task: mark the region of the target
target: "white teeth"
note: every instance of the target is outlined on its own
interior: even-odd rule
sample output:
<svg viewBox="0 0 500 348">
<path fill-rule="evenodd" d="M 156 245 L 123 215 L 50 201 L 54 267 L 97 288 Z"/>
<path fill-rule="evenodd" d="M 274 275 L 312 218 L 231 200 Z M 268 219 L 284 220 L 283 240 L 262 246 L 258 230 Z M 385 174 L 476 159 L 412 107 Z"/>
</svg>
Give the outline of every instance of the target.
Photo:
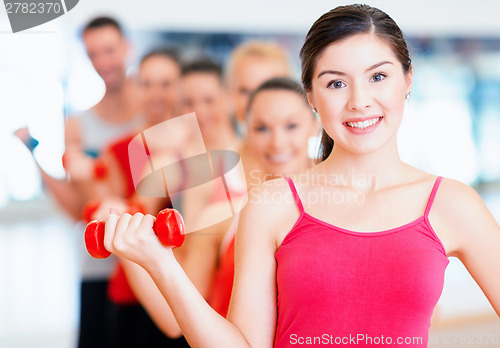
<svg viewBox="0 0 500 348">
<path fill-rule="evenodd" d="M 268 157 L 270 161 L 275 162 L 285 162 L 289 160 L 291 156 L 290 154 L 282 154 L 280 155 L 269 155 Z"/>
<path fill-rule="evenodd" d="M 368 120 L 356 122 L 347 122 L 347 125 L 352 128 L 355 128 L 364 129 L 378 122 L 381 118 L 379 117 L 377 118 L 375 118 Z"/>
</svg>

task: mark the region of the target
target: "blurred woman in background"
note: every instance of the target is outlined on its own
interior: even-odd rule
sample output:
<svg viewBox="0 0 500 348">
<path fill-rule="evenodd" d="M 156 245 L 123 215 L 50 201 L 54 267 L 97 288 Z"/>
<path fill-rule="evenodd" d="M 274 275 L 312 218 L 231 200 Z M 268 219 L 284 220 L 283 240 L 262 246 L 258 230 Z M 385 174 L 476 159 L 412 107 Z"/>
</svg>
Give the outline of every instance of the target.
<svg viewBox="0 0 500 348">
<path fill-rule="evenodd" d="M 301 51 L 302 80 L 310 105 L 321 119 L 324 128 L 320 164 L 295 177 L 268 181 L 254 190 L 240 218 L 236 242 L 235 279 L 227 320 L 208 306 L 174 258 L 171 249 L 161 246 L 152 229 L 154 217 L 139 214 L 119 216 L 112 211 L 106 223 L 105 245 L 108 250 L 139 264 L 148 270 L 173 311 L 186 338 L 194 347 L 286 347 L 297 344 L 349 344 L 351 335 L 357 339 L 354 344 L 390 346 L 401 344 L 414 347 L 426 347 L 431 315 L 441 293 L 449 255 L 459 257 L 483 291 L 496 312 L 500 315 L 500 253 L 500 227 L 475 191 L 462 183 L 423 172 L 401 161 L 398 151 L 397 132 L 403 116 L 404 105 L 413 83 L 413 71 L 405 40 L 399 27 L 386 13 L 367 5 L 349 5 L 338 7 L 324 14 L 311 27 Z"/>
</svg>

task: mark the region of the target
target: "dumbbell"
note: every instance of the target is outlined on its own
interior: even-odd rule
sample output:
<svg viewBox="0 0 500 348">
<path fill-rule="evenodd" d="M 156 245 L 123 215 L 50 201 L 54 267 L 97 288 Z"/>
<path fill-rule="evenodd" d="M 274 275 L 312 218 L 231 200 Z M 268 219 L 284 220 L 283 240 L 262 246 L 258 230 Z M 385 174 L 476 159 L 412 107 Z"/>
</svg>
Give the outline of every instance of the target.
<svg viewBox="0 0 500 348">
<path fill-rule="evenodd" d="M 87 223 L 95 219 L 92 218 L 94 214 L 99 208 L 101 204 L 101 201 L 97 200 L 95 201 L 91 201 L 85 204 L 82 211 L 82 220 Z M 127 208 L 126 212 L 132 215 L 138 212 L 145 212 L 146 210 L 144 206 L 140 203 L 129 199 L 126 203 Z"/>
<path fill-rule="evenodd" d="M 95 158 L 93 163 L 94 167 L 93 170 L 94 178 L 97 179 L 103 179 L 107 176 L 107 172 L 108 172 L 106 164 L 103 160 L 99 158 Z M 65 152 L 62 157 L 62 163 L 63 167 L 67 170 L 68 162 L 67 154 Z"/>
<path fill-rule="evenodd" d="M 159 239 L 162 245 L 166 246 L 179 247 L 183 244 L 185 237 L 185 227 L 182 217 L 178 211 L 174 209 L 167 208 L 160 211 L 153 226 L 153 230 Z M 108 258 L 111 254 L 104 246 L 104 238 L 105 224 L 103 221 L 95 220 L 87 224 L 85 231 L 85 242 L 88 253 L 95 258 Z"/>
</svg>

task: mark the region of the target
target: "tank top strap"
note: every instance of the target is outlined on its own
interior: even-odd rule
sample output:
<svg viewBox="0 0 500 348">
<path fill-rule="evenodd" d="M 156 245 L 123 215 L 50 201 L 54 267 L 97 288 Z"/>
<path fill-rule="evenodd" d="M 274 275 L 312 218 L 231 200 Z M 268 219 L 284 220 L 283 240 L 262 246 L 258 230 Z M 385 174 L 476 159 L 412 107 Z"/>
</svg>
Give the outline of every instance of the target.
<svg viewBox="0 0 500 348">
<path fill-rule="evenodd" d="M 436 194 L 439 186 L 443 178 L 444 177 L 438 176 L 435 182 L 431 192 L 425 209 L 424 215 L 427 219 L 429 213 Z"/>
<path fill-rule="evenodd" d="M 289 177 L 287 177 L 286 180 L 287 180 L 294 199 L 298 207 L 301 214 L 305 213 L 304 212 L 304 209 L 301 201 L 295 186 L 292 179 Z"/>
</svg>

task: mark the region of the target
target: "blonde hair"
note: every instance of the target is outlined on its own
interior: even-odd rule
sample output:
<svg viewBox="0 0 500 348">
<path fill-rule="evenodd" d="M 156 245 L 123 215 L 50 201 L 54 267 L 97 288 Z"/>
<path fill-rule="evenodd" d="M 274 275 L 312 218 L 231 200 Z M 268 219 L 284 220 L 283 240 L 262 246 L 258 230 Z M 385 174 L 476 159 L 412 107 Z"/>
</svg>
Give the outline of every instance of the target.
<svg viewBox="0 0 500 348">
<path fill-rule="evenodd" d="M 286 53 L 283 48 L 274 42 L 258 40 L 252 40 L 243 43 L 236 47 L 232 52 L 228 60 L 227 64 L 225 80 L 228 86 L 237 66 L 241 64 L 244 59 L 250 57 L 254 57 L 266 60 L 273 60 L 282 63 L 289 75 L 291 76 L 292 74 L 290 63 Z"/>
</svg>

